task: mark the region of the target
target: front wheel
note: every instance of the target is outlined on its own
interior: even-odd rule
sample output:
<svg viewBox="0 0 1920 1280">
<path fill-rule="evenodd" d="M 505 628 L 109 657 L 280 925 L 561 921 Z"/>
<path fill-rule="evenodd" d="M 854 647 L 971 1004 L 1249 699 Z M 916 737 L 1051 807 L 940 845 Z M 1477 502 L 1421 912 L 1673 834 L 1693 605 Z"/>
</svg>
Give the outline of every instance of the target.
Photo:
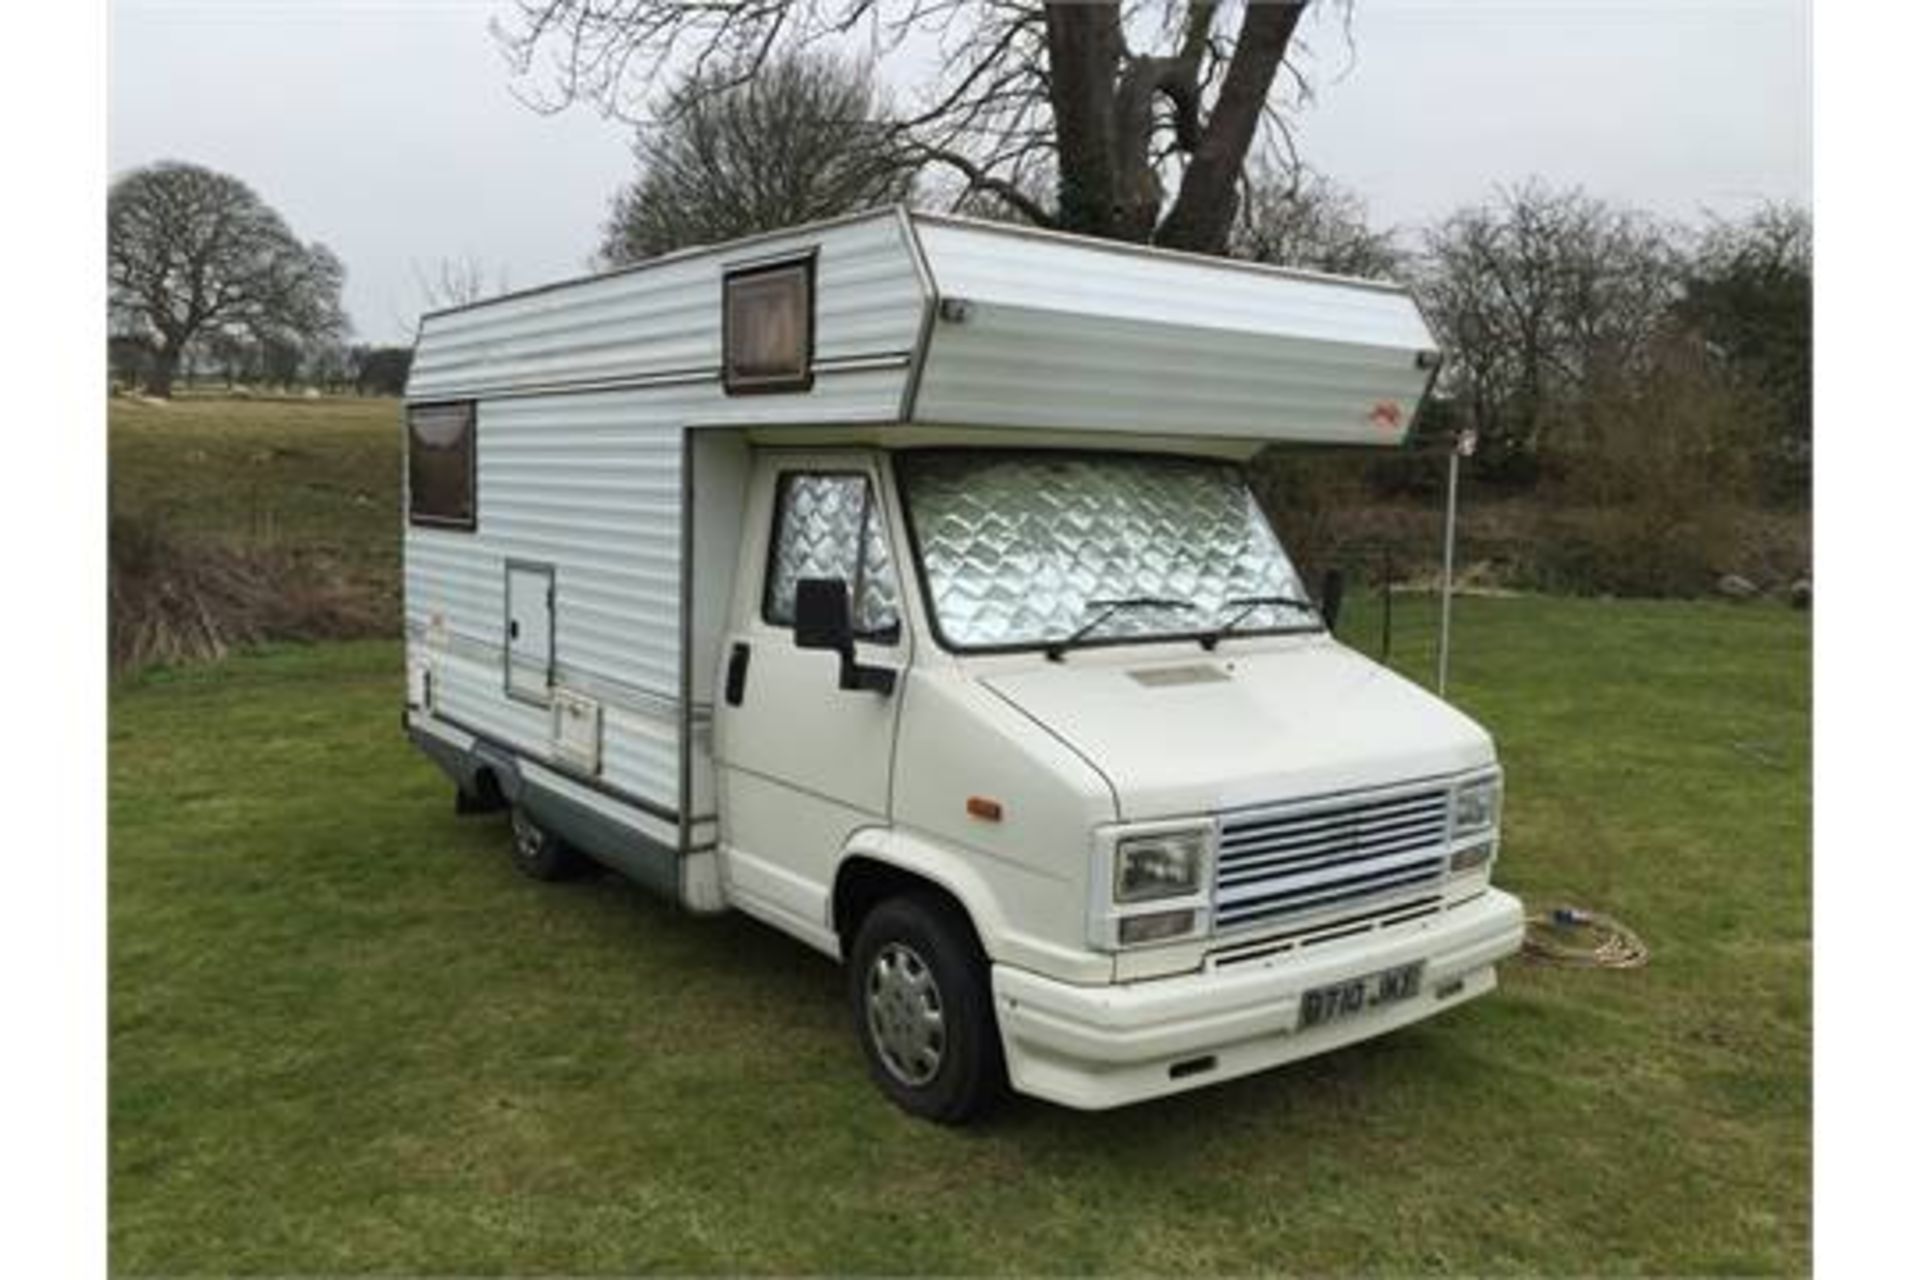
<svg viewBox="0 0 1920 1280">
<path fill-rule="evenodd" d="M 915 895 L 888 899 L 874 908 L 860 925 L 849 959 L 849 992 L 856 1029 L 875 1082 L 898 1105 L 911 1114 L 946 1124 L 962 1124 L 985 1113 L 1004 1090 L 1005 1070 L 985 961 L 964 921 L 953 908 L 935 898 Z"/>
</svg>

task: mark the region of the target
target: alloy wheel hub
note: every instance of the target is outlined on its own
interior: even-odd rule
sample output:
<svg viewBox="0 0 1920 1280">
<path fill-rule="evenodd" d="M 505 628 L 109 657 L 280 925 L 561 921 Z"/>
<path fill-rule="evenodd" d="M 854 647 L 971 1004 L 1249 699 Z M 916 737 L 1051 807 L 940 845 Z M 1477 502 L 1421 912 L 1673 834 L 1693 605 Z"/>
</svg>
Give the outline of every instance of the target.
<svg viewBox="0 0 1920 1280">
<path fill-rule="evenodd" d="M 943 1001 L 929 966 L 917 952 L 903 943 L 889 942 L 876 953 L 865 978 L 865 1005 L 869 1028 L 883 1065 L 899 1082 L 916 1087 L 927 1084 L 939 1071 L 946 1045 Z"/>
</svg>

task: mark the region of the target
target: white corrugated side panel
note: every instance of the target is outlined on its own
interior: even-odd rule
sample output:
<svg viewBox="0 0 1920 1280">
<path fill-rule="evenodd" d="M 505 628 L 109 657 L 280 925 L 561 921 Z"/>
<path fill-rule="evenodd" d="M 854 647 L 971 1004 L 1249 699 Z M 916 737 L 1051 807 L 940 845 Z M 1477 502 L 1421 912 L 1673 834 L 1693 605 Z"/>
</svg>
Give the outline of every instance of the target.
<svg viewBox="0 0 1920 1280">
<path fill-rule="evenodd" d="M 425 318 L 407 393 L 411 400 L 477 399 L 478 527 L 471 532 L 408 527 L 405 537 L 406 618 L 411 659 L 432 667 L 437 712 L 534 760 L 554 760 L 550 710 L 507 698 L 503 686 L 505 561 L 512 558 L 555 566 L 555 684 L 598 701 L 602 709 L 601 768 L 594 782 L 668 813 L 680 809 L 682 436 L 689 424 L 877 422 L 897 420 L 925 301 L 912 250 L 899 213 L 885 210 L 865 217 L 676 257 L 637 270 L 561 285 Z M 810 250 L 817 250 L 815 384 L 805 393 L 727 397 L 719 381 L 721 278 L 726 267 Z M 693 766 L 696 819 L 711 811 L 711 787 L 705 760 Z M 669 843 L 679 834 L 653 820 L 633 819 Z M 661 377 L 657 385 L 591 388 Z M 695 689 L 695 704 L 709 701 L 711 689 Z"/>
<path fill-rule="evenodd" d="M 693 388 L 483 400 L 478 407 L 478 527 L 472 532 L 409 528 L 405 542 L 408 633 L 442 654 L 436 710 L 467 727 L 544 760 L 550 753 L 550 711 L 507 698 L 503 689 L 505 564 L 509 558 L 554 565 L 555 681 L 602 702 L 602 781 L 668 810 L 677 808 L 678 756 L 680 444 L 678 421 Z"/>
<path fill-rule="evenodd" d="M 908 353 L 915 344 L 922 315 L 922 291 L 899 213 L 885 210 L 853 220 L 670 257 L 634 269 L 554 286 L 423 318 L 408 387 L 409 399 L 467 396 L 492 392 L 698 373 L 717 368 L 720 360 L 722 275 L 728 267 L 817 249 L 816 364 Z"/>
<path fill-rule="evenodd" d="M 916 218 L 916 230 L 941 299 L 966 302 L 965 319 L 935 323 L 914 411 L 915 421 L 937 424 L 1069 428 L 1343 443 L 1399 444 L 1429 379 L 1415 359 L 1437 346 L 1409 295 L 1397 288 L 1282 273 L 1178 255 L 1095 245 L 985 226 Z"/>
<path fill-rule="evenodd" d="M 505 566 L 508 558 L 554 565 L 555 683 L 599 701 L 604 709 L 600 782 L 670 812 L 679 809 L 680 574 L 682 429 L 691 421 L 884 421 L 896 414 L 906 379 L 903 368 L 825 373 L 807 394 L 727 398 L 715 382 L 485 400 L 478 403 L 478 527 L 471 532 L 409 527 L 405 539 L 406 616 L 411 650 L 434 663 L 437 710 L 467 728 L 540 759 L 552 759 L 550 713 L 504 693 Z M 712 689 L 695 689 L 696 704 L 710 701 Z"/>
</svg>

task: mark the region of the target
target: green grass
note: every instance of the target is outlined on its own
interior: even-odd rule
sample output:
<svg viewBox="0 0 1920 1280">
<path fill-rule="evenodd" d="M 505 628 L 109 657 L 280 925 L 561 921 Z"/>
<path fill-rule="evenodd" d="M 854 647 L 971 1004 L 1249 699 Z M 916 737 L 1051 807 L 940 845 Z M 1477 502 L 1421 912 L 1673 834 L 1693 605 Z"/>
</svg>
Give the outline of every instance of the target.
<svg viewBox="0 0 1920 1280">
<path fill-rule="evenodd" d="M 150 672 L 115 687 L 111 726 L 111 1249 L 116 1272 L 1541 1272 L 1778 1273 L 1810 1268 L 1809 639 L 1807 618 L 1779 608 L 1519 599 L 1462 603 L 1453 694 L 1500 739 L 1510 787 L 1500 879 L 1538 906 L 1568 899 L 1621 914 L 1652 944 L 1653 965 L 1635 973 L 1506 967 L 1498 994 L 1399 1034 L 1240 1082 L 1116 1113 L 1086 1115 L 1018 1099 L 986 1128 L 956 1133 L 908 1120 L 865 1081 L 834 966 L 744 918 L 687 918 L 615 879 L 535 887 L 508 868 L 499 818 L 455 818 L 447 784 L 401 740 L 398 648 L 379 641 L 269 651 L 198 669 Z M 1431 610 L 1402 608 L 1396 652 L 1425 671 Z M 132 475 L 122 453 L 139 420 L 115 419 L 116 486 Z M 1372 644 L 1364 600 L 1347 632 Z"/>
<path fill-rule="evenodd" d="M 398 626 L 401 442 L 399 401 L 350 397 L 259 399 L 182 396 L 167 405 L 119 398 L 109 402 L 110 509 L 115 516 L 154 523 L 177 535 L 246 545 L 290 548 L 318 561 L 382 607 Z"/>
</svg>

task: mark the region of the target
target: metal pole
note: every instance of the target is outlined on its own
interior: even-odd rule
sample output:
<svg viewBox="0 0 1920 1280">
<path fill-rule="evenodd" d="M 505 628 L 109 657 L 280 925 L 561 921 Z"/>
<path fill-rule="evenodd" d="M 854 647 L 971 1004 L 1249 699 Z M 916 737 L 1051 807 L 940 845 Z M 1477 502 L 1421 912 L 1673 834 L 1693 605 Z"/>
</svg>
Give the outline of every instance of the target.
<svg viewBox="0 0 1920 1280">
<path fill-rule="evenodd" d="M 1394 568 L 1391 545 L 1386 545 L 1383 550 L 1382 604 L 1383 610 L 1382 662 L 1390 661 L 1393 630 L 1393 596 Z"/>
<path fill-rule="evenodd" d="M 1456 528 L 1460 451 L 1457 446 L 1449 450 L 1443 559 L 1443 571 L 1438 656 L 1437 691 L 1443 698 L 1446 692 L 1450 652 L 1450 637 L 1454 555 Z"/>
</svg>

